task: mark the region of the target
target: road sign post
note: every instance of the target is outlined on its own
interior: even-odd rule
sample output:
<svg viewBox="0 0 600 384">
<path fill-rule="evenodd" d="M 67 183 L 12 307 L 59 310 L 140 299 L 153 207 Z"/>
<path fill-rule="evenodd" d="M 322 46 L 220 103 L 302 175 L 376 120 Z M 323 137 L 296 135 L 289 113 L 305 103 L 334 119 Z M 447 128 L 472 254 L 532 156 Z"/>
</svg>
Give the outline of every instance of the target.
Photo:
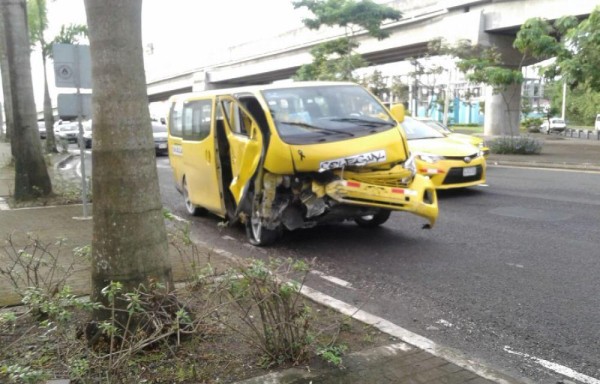
<svg viewBox="0 0 600 384">
<path fill-rule="evenodd" d="M 92 89 L 91 76 L 91 59 L 89 46 L 83 45 L 59 44 L 53 44 L 53 50 L 56 87 L 76 88 L 75 99 L 65 94 L 59 95 L 58 102 L 58 109 L 64 111 L 75 104 L 75 108 L 77 113 L 79 130 L 78 141 L 81 159 L 81 173 L 82 177 L 81 182 L 83 210 L 83 219 L 88 218 L 87 207 L 87 187 L 85 167 L 85 145 L 83 137 L 83 129 L 82 120 L 83 116 L 91 116 L 91 102 L 87 102 L 92 96 L 81 94 L 81 88 Z"/>
</svg>

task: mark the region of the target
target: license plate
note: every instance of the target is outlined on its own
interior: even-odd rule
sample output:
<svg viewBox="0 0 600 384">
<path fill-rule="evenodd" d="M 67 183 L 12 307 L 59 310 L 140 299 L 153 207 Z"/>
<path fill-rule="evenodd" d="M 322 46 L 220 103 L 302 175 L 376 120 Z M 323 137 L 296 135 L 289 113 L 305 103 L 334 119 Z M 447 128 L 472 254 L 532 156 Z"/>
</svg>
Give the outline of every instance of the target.
<svg viewBox="0 0 600 384">
<path fill-rule="evenodd" d="M 159 144 L 158 147 L 160 149 L 165 149 L 167 148 L 167 144 Z"/>
<path fill-rule="evenodd" d="M 474 176 L 477 174 L 477 168 L 475 167 L 467 167 L 463 168 L 463 177 L 467 177 Z"/>
</svg>

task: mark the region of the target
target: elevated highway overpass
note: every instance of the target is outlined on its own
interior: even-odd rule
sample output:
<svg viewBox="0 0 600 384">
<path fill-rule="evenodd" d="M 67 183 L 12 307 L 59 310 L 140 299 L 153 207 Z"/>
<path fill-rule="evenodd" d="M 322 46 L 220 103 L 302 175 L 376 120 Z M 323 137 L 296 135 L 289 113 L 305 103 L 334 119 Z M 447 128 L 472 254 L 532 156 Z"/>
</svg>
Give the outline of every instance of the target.
<svg viewBox="0 0 600 384">
<path fill-rule="evenodd" d="M 592 0 L 482 0 L 394 0 L 387 4 L 403 12 L 403 17 L 399 21 L 387 23 L 382 27 L 390 33 L 390 38 L 379 41 L 370 37 L 364 32 L 358 33 L 357 38 L 360 45 L 358 51 L 373 65 L 397 62 L 426 54 L 429 42 L 441 38 L 451 43 L 468 38 L 473 44 L 496 45 L 503 55 L 505 63 L 510 66 L 517 66 L 521 60 L 521 55 L 511 47 L 516 33 L 526 20 L 533 17 L 543 17 L 551 20 L 567 15 L 582 17 L 589 15 L 596 5 Z M 207 59 L 196 68 L 148 81 L 148 92 L 150 101 L 166 100 L 170 95 L 185 92 L 252 84 L 267 83 L 291 78 L 299 67 L 312 61 L 310 50 L 320 44 L 343 36 L 343 30 L 336 28 L 322 28 L 317 31 L 301 28 L 276 35 L 270 38 L 229 47 Z M 520 106 L 520 88 L 516 86 L 497 96 L 488 90 L 486 94 L 486 115 L 485 134 L 498 134 L 496 127 L 503 125 L 518 126 Z M 509 104 L 505 102 L 507 94 L 511 96 Z"/>
</svg>

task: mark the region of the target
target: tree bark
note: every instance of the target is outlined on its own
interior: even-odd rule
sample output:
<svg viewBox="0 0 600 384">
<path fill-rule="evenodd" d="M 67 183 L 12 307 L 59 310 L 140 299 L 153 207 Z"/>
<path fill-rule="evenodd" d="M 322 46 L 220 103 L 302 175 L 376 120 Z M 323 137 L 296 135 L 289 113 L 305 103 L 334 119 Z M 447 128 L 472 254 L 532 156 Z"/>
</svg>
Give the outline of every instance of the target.
<svg viewBox="0 0 600 384">
<path fill-rule="evenodd" d="M 6 140 L 10 142 L 14 125 L 12 114 L 12 96 L 10 90 L 10 79 L 8 65 L 8 58 L 6 52 L 6 36 L 4 22 L 2 15 L 4 11 L 4 4 L 2 4 L 2 8 L 0 11 L 0 72 L 2 77 L 4 106 L 6 121 L 6 131 L 4 132 Z"/>
<path fill-rule="evenodd" d="M 14 196 L 16 200 L 27 200 L 42 196 L 46 196 L 52 194 L 52 186 L 42 152 L 37 125 L 37 116 L 33 93 L 30 60 L 30 48 L 25 0 L 2 0 L 2 13 L 6 36 L 6 51 L 10 76 L 10 86 L 12 98 L 12 111 L 14 122 L 14 130 L 11 137 L 12 152 L 15 159 L 15 187 Z"/>
<path fill-rule="evenodd" d="M 94 165 L 92 175 L 94 203 L 92 253 L 92 300 L 107 303 L 100 291 L 112 281 L 118 281 L 123 284 L 124 292 L 130 292 L 151 280 L 165 284 L 168 288 L 172 288 L 172 274 L 168 254 L 168 245 L 159 189 L 145 78 L 141 33 L 141 0 L 85 0 L 92 62 L 93 100 L 93 143 L 92 160 Z M 96 320 L 107 319 L 108 313 L 99 309 L 94 315 Z"/>
<path fill-rule="evenodd" d="M 56 146 L 56 143 L 53 126 L 54 124 L 54 118 L 48 84 L 47 76 L 46 61 L 47 63 L 46 55 L 43 47 L 42 49 L 42 58 L 44 70 L 44 121 L 46 129 L 46 137 L 45 148 L 47 153 L 58 153 Z M 42 39 L 42 46 L 45 44 Z"/>
</svg>

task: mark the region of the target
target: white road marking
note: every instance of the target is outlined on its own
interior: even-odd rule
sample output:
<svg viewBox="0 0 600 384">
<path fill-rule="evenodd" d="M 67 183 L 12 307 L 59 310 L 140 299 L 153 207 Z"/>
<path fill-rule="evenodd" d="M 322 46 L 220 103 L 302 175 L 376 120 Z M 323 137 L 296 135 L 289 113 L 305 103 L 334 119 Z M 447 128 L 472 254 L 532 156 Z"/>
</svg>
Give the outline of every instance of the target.
<svg viewBox="0 0 600 384">
<path fill-rule="evenodd" d="M 222 239 L 227 240 L 231 240 L 235 241 L 236 240 L 235 238 L 228 235 L 224 235 L 223 237 L 222 235 Z"/>
<path fill-rule="evenodd" d="M 512 350 L 509 346 L 505 346 L 504 349 L 507 352 L 514 355 L 520 356 L 533 361 L 538 364 L 546 368 L 558 373 L 562 375 L 581 382 L 587 384 L 600 384 L 600 380 L 577 372 L 570 368 L 554 363 L 550 361 L 538 358 L 525 353 L 519 352 Z"/>
<path fill-rule="evenodd" d="M 510 263 L 505 263 L 509 266 L 519 268 L 524 268 L 524 266 L 520 264 Z"/>
<path fill-rule="evenodd" d="M 7 204 L 5 199 L 0 197 L 0 210 L 10 210 L 10 208 L 8 204 Z"/>
<path fill-rule="evenodd" d="M 311 270 L 311 273 L 318 276 L 323 279 L 333 283 L 342 287 L 354 290 L 355 288 L 351 286 L 353 285 L 352 284 L 344 280 L 337 278 L 336 277 L 327 275 L 321 272 L 315 270 Z"/>
<path fill-rule="evenodd" d="M 482 377 L 500 384 L 509 384 L 514 383 L 514 379 L 509 377 L 502 373 L 494 370 L 457 351 L 447 347 L 441 346 L 430 340 L 422 336 L 405 329 L 389 321 L 366 312 L 356 307 L 315 290 L 307 286 L 302 286 L 301 293 L 316 302 L 330 307 L 341 313 L 352 317 L 366 324 L 371 325 L 379 330 L 427 352 L 444 359 L 452 363 L 477 374 Z"/>
<path fill-rule="evenodd" d="M 489 187 L 489 185 L 487 184 L 479 184 L 476 186 L 481 187 Z"/>
</svg>

